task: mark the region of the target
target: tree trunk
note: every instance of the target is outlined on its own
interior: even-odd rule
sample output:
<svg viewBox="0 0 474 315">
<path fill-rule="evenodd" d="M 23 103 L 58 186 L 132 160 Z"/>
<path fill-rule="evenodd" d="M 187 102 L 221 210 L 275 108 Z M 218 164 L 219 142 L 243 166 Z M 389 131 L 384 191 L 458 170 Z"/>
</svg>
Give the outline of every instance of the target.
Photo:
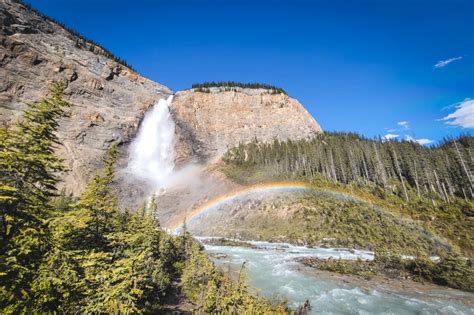
<svg viewBox="0 0 474 315">
<path fill-rule="evenodd" d="M 395 150 L 392 147 L 393 154 L 394 152 L 394 157 L 398 174 L 401 181 L 404 192 L 405 198 L 408 203 L 409 201 L 409 199 L 406 188 L 401 172 L 401 169 L 399 164 L 397 155 Z"/>
</svg>

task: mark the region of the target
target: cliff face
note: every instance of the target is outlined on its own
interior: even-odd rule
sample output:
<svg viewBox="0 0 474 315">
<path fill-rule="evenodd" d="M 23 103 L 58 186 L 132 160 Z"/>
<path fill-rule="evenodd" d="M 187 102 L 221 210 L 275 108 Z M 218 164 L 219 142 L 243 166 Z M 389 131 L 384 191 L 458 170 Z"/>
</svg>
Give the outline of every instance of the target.
<svg viewBox="0 0 474 315">
<path fill-rule="evenodd" d="M 168 88 L 145 78 L 108 57 L 102 49 L 81 40 L 60 26 L 36 14 L 22 5 L 10 0 L 0 0 L 0 124 L 7 124 L 20 118 L 26 103 L 38 100 L 47 94 L 49 88 L 53 82 L 61 81 L 67 84 L 64 96 L 72 105 L 69 111 L 70 116 L 60 122 L 59 137 L 63 144 L 58 150 L 70 171 L 63 176 L 68 191 L 80 192 L 91 174 L 99 167 L 101 158 L 111 142 L 127 143 L 134 134 L 145 110 L 161 98 L 168 96 L 171 92 Z"/>
<path fill-rule="evenodd" d="M 209 93 L 197 92 L 190 90 L 177 92 L 171 105 L 171 109 L 176 123 L 179 136 L 177 147 L 179 161 L 191 156 L 201 160 L 212 160 L 219 157 L 231 147 L 257 139 L 264 142 L 271 141 L 276 138 L 280 140 L 309 138 L 323 131 L 320 126 L 298 101 L 284 94 L 273 94 L 267 89 L 249 89 L 235 88 L 231 91 L 227 91 L 223 88 L 211 88 Z"/>
<path fill-rule="evenodd" d="M 128 144 L 135 134 L 146 110 L 160 99 L 168 97 L 172 92 L 166 87 L 145 78 L 118 62 L 105 50 L 73 34 L 62 27 L 13 0 L 0 0 L 0 125 L 7 125 L 20 119 L 27 103 L 36 101 L 47 95 L 49 87 L 55 82 L 64 82 L 67 86 L 64 97 L 72 106 L 68 109 L 69 115 L 60 122 L 58 135 L 63 145 L 57 148 L 58 154 L 64 159 L 69 172 L 62 175 L 63 185 L 69 192 L 80 193 L 91 176 L 101 165 L 101 159 L 112 142 L 120 142 L 123 154 L 119 166 L 125 166 Z M 170 108 L 176 124 L 177 139 L 176 144 L 178 165 L 194 160 L 206 163 L 216 160 L 230 147 L 256 139 L 265 141 L 308 138 L 322 131 L 319 125 L 295 99 L 283 94 L 272 94 L 269 90 L 235 88 L 231 91 L 220 88 L 211 88 L 209 93 L 196 92 L 189 90 L 177 92 Z M 143 197 L 145 187 L 134 183 L 122 184 L 122 191 L 130 191 L 130 199 L 133 204 Z M 125 181 L 127 174 L 117 180 Z"/>
</svg>

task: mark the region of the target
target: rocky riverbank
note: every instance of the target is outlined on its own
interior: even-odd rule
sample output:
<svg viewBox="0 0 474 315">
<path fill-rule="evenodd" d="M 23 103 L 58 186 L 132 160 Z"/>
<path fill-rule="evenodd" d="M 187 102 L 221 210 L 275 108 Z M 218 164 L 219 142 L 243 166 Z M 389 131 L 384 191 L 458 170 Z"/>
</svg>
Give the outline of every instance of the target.
<svg viewBox="0 0 474 315">
<path fill-rule="evenodd" d="M 306 266 L 316 269 L 344 275 L 351 275 L 368 280 L 378 277 L 384 278 L 396 281 L 403 281 L 408 280 L 423 283 L 431 283 L 471 292 L 474 292 L 474 268 L 470 259 L 453 254 L 450 254 L 442 258 L 437 257 L 425 258 L 405 257 L 385 255 L 376 255 L 374 260 L 356 260 L 356 261 L 336 259 L 323 259 L 316 257 L 301 257 L 296 260 Z"/>
</svg>

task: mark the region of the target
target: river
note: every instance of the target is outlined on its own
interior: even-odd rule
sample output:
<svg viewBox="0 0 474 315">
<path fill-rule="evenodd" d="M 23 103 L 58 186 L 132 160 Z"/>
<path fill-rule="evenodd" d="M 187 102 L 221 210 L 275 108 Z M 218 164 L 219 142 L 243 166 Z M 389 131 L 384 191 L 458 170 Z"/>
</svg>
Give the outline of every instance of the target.
<svg viewBox="0 0 474 315">
<path fill-rule="evenodd" d="M 304 267 L 294 259 L 301 257 L 335 258 L 350 259 L 373 259 L 373 252 L 343 249 L 309 248 L 282 243 L 250 242 L 253 247 L 247 247 L 204 245 L 207 252 L 211 254 L 215 263 L 220 266 L 237 269 L 245 262 L 248 269 L 248 276 L 250 284 L 259 294 L 271 300 L 286 300 L 291 307 L 295 308 L 308 298 L 312 307 L 311 314 L 474 314 L 473 302 L 474 294 L 457 290 L 429 285 L 426 289 L 412 288 L 396 288 L 380 285 L 376 286 L 358 285 L 356 281 L 344 281 L 339 277 L 322 276 L 310 268 Z"/>
</svg>

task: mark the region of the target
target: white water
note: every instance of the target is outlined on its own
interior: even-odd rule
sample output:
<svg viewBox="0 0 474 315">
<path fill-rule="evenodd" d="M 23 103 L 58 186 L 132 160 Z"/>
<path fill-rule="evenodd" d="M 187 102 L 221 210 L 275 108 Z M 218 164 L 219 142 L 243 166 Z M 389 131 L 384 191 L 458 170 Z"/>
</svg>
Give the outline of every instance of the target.
<svg viewBox="0 0 474 315">
<path fill-rule="evenodd" d="M 472 300 L 474 294 L 450 289 L 426 290 L 422 292 L 393 289 L 382 285 L 369 289 L 329 278 L 318 277 L 293 259 L 300 257 L 309 256 L 326 259 L 330 257 L 348 259 L 373 259 L 372 253 L 363 251 L 355 251 L 344 249 L 305 248 L 282 243 L 278 244 L 265 242 L 250 242 L 255 248 L 205 245 L 206 252 L 217 254 L 226 254 L 222 257 L 213 259 L 219 265 L 231 265 L 237 269 L 243 262 L 247 262 L 249 280 L 252 287 L 256 289 L 258 293 L 268 298 L 286 299 L 291 307 L 295 308 L 307 299 L 311 302 L 312 309 L 311 314 L 474 314 L 474 309 L 458 301 L 460 297 L 466 300 Z"/>
<path fill-rule="evenodd" d="M 169 109 L 173 96 L 169 96 L 167 100 L 161 98 L 158 103 L 154 105 L 152 109 L 147 112 L 141 124 L 136 138 L 132 143 L 130 149 L 130 158 L 128 166 L 128 171 L 138 178 L 147 182 L 152 185 L 154 189 L 163 188 L 173 171 L 175 155 L 174 151 L 175 137 L 175 124 L 171 116 Z"/>
<path fill-rule="evenodd" d="M 253 249 L 257 249 L 260 251 L 276 252 L 285 253 L 285 259 L 292 259 L 304 257 L 315 257 L 323 259 L 327 259 L 331 258 L 334 259 L 355 260 L 359 259 L 372 261 L 374 258 L 374 252 L 366 250 L 362 250 L 343 248 L 326 248 L 316 247 L 312 248 L 303 246 L 298 246 L 286 243 L 259 241 L 245 241 L 253 246 Z M 205 245 L 206 250 L 213 252 L 223 249 L 223 246 Z M 211 239 L 222 239 L 222 237 L 196 237 L 198 240 L 203 241 Z M 235 247 L 237 251 L 241 247 Z"/>
</svg>

